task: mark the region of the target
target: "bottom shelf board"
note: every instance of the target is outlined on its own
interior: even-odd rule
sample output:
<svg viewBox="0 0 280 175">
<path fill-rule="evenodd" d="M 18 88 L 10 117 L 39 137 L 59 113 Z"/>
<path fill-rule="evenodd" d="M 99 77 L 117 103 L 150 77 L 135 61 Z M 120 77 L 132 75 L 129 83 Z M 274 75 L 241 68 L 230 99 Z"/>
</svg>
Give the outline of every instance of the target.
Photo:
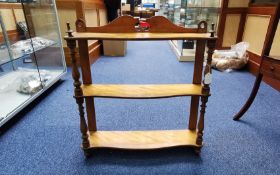
<svg viewBox="0 0 280 175">
<path fill-rule="evenodd" d="M 197 132 L 189 130 L 163 130 L 159 131 L 103 131 L 89 132 L 90 148 L 106 148 L 129 149 L 136 149 L 134 150 L 140 149 L 144 150 L 145 149 L 155 149 L 173 147 L 181 146 L 202 147 L 196 144 Z"/>
</svg>

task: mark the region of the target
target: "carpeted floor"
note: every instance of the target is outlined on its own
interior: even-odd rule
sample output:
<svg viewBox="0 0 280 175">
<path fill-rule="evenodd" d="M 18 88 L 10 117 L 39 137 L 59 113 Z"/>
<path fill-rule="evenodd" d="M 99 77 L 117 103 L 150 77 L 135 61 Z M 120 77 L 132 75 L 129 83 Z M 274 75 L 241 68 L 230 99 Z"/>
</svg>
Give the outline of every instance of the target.
<svg viewBox="0 0 280 175">
<path fill-rule="evenodd" d="M 0 142 L 0 174 L 7 175 L 22 174 L 26 175 L 31 174 L 73 175 L 78 174 L 84 175 L 103 174 L 161 174 L 202 174 L 206 175 L 215 174 L 266 174 L 280 174 L 279 162 L 280 158 L 280 126 L 279 117 L 280 93 L 263 83 L 253 105 L 240 122 L 233 122 L 232 117 L 240 108 L 249 94 L 255 78 L 247 72 L 222 73 L 215 71 L 212 86 L 212 95 L 209 100 L 206 116 L 204 146 L 200 157 L 196 156 L 191 149 L 181 148 L 152 151 L 131 151 L 97 150 L 92 158 L 86 160 L 79 146 L 81 142 L 79 128 L 79 120 L 77 107 L 72 97 L 72 82 L 70 69 L 61 83 L 51 90 L 47 94 L 16 117 L 18 119 L 10 122 L 7 130 L 1 133 Z M 114 58 L 102 57 L 92 66 L 94 83 L 132 83 L 136 84 L 165 83 L 190 83 L 193 70 L 193 63 L 179 63 L 176 59 L 167 42 L 158 42 L 128 42 L 128 55 L 123 58 Z M 96 109 L 98 129 L 105 130 L 183 129 L 187 127 L 190 99 L 186 97 L 148 100 L 132 100 L 96 99 Z"/>
</svg>

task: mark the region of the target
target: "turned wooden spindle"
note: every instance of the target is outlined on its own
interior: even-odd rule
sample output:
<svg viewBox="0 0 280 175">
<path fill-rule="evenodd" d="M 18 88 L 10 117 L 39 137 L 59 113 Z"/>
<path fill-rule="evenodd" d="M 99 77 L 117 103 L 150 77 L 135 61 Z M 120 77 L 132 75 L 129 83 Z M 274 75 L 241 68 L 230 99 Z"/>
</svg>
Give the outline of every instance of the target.
<svg viewBox="0 0 280 175">
<path fill-rule="evenodd" d="M 203 143 L 203 139 L 204 123 L 204 118 L 207 105 L 206 107 L 206 105 L 208 101 L 208 96 L 204 96 L 202 97 L 201 98 L 201 103 L 200 107 L 201 107 L 199 119 L 198 126 L 198 133 L 196 143 L 197 145 L 201 145 L 201 147 Z"/>
<path fill-rule="evenodd" d="M 84 100 L 82 97 L 83 93 L 81 88 L 80 75 L 77 64 L 76 55 L 76 50 L 75 52 L 76 45 L 76 41 L 74 40 L 67 40 L 67 45 L 70 50 L 71 59 L 72 65 L 72 77 L 74 81 L 73 86 L 74 84 L 74 96 L 78 105 L 80 118 L 80 130 L 82 134 L 82 146 L 84 149 L 89 148 L 90 144 L 89 143 L 88 136 L 87 131 L 88 133 L 88 129 L 85 118 L 84 108 L 83 106 Z M 71 28 L 69 23 L 67 23 L 67 32 L 69 37 L 73 37 Z"/>
<path fill-rule="evenodd" d="M 68 34 L 68 37 L 73 37 L 72 33 L 74 32 L 71 30 L 70 24 L 71 23 L 67 22 L 67 29 L 66 33 Z"/>
<path fill-rule="evenodd" d="M 210 33 L 211 33 L 210 37 L 214 37 L 215 35 L 215 24 L 213 23 L 212 22 L 211 27 Z"/>
<path fill-rule="evenodd" d="M 212 58 L 214 51 L 216 43 L 216 40 L 209 40 L 207 43 L 208 50 L 207 53 L 208 53 L 207 58 L 206 67 L 205 65 L 204 73 L 203 88 L 202 90 L 204 94 L 206 94 L 207 95 L 201 97 L 201 107 L 199 120 L 198 125 L 198 134 L 196 143 L 199 145 L 202 145 L 203 143 L 203 137 L 204 125 L 204 121 L 205 113 L 207 105 L 206 105 L 208 101 L 208 97 L 210 96 L 210 85 L 212 81 L 212 72 L 211 68 Z M 215 34 L 214 28 L 214 24 L 212 24 L 211 31 L 211 37 L 214 37 L 214 32 Z"/>
</svg>

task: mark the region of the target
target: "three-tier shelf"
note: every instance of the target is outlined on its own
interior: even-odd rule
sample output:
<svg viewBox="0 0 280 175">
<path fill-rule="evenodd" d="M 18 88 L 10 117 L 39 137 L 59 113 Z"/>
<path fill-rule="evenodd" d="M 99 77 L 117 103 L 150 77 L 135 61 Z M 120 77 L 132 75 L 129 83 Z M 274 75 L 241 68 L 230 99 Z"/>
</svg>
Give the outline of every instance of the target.
<svg viewBox="0 0 280 175">
<path fill-rule="evenodd" d="M 90 156 L 90 150 L 97 148 L 140 149 L 155 149 L 180 146 L 189 146 L 194 148 L 199 153 L 203 143 L 204 117 L 207 102 L 210 95 L 211 73 L 211 66 L 212 56 L 217 39 L 214 35 L 214 30 L 207 34 L 207 22 L 200 22 L 197 28 L 189 29 L 177 26 L 164 17 L 160 16 L 156 16 L 146 20 L 151 25 L 149 29 L 142 29 L 138 27 L 139 20 L 129 16 L 122 16 L 105 26 L 97 27 L 87 27 L 85 21 L 78 19 L 76 23 L 77 32 L 73 32 L 67 23 L 68 34 L 65 38 L 71 53 L 72 63 L 72 73 L 74 81 L 74 96 L 79 107 L 80 121 L 80 127 L 82 135 L 82 147 L 86 156 Z M 88 40 L 136 40 L 140 41 L 147 40 L 178 40 L 185 39 L 197 40 L 197 44 L 194 67 L 193 84 L 173 84 L 151 85 L 130 85 L 126 84 L 122 85 L 108 84 L 93 84 L 88 52 Z M 141 131 L 98 131 L 96 125 L 94 102 L 94 98 L 112 98 L 135 99 L 148 99 L 178 97 L 179 96 L 191 96 L 191 109 L 188 129 L 182 130 Z M 79 47 L 80 62 L 82 75 L 82 83 L 80 80 L 80 75 L 76 58 L 76 46 L 77 42 Z M 205 67 L 203 68 L 205 49 L 207 45 L 208 49 L 208 54 Z M 86 108 L 87 119 L 85 118 L 84 103 Z M 201 100 L 199 118 L 198 113 L 200 100 Z"/>
</svg>

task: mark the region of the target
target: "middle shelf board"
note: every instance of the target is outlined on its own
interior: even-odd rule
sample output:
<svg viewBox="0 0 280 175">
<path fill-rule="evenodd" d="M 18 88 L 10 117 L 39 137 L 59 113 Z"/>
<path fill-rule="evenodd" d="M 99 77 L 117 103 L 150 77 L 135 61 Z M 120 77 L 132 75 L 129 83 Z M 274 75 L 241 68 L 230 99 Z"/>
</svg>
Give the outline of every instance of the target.
<svg viewBox="0 0 280 175">
<path fill-rule="evenodd" d="M 202 93 L 202 85 L 190 84 L 176 84 L 154 85 L 120 85 L 104 84 L 100 84 L 98 85 L 82 85 L 83 96 L 86 97 L 98 97 L 117 98 L 140 99 L 163 98 L 171 97 L 184 96 L 199 96 L 206 95 Z"/>
</svg>

